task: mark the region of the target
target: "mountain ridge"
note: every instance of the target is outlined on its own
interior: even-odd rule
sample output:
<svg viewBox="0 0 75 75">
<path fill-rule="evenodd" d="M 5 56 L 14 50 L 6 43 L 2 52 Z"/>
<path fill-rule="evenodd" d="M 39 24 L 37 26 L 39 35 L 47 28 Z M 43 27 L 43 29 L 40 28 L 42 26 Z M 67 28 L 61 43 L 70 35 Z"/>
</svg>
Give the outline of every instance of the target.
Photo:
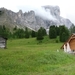
<svg viewBox="0 0 75 75">
<path fill-rule="evenodd" d="M 32 30 L 36 31 L 41 27 L 42 27 L 46 29 L 50 29 L 48 28 L 52 25 L 60 26 L 58 25 L 66 25 L 64 26 L 69 27 L 73 24 L 72 23 L 69 19 L 66 19 L 60 16 L 60 8 L 58 6 L 52 7 L 54 6 L 44 6 L 42 7 L 41 8 L 41 9 L 43 13 L 43 16 L 41 13 L 41 15 L 32 10 L 28 12 L 23 13 L 22 10 L 19 10 L 19 12 L 14 12 L 5 8 L 0 8 L 0 14 L 1 12 L 0 17 L 0 25 L 5 25 L 9 27 L 10 28 L 14 28 L 16 26 L 19 28 L 23 28 L 27 27 L 31 29 Z"/>
</svg>

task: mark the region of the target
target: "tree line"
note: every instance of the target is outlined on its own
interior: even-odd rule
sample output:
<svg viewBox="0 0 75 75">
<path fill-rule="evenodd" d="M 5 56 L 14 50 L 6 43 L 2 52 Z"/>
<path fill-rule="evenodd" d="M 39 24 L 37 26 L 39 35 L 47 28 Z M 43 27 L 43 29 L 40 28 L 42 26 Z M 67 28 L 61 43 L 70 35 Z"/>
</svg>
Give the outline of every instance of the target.
<svg viewBox="0 0 75 75">
<path fill-rule="evenodd" d="M 44 39 L 44 35 L 45 36 L 49 36 L 50 39 L 54 39 L 58 37 L 56 36 L 59 36 L 59 40 L 62 42 L 66 41 L 69 37 L 71 35 L 69 34 L 75 33 L 75 28 L 74 23 L 68 30 L 67 26 L 66 28 L 65 25 L 59 26 L 59 27 L 54 25 L 50 26 L 49 31 L 49 35 L 47 35 L 46 30 L 45 29 L 41 27 L 37 32 L 32 30 L 29 30 L 26 26 L 25 29 L 16 28 L 18 27 L 16 26 L 14 27 L 12 31 L 11 31 L 3 25 L 2 27 L 0 24 L 0 36 L 4 36 L 3 37 L 16 39 L 19 38 L 28 38 L 33 37 L 31 38 L 36 37 L 37 40 L 43 40 Z"/>
</svg>

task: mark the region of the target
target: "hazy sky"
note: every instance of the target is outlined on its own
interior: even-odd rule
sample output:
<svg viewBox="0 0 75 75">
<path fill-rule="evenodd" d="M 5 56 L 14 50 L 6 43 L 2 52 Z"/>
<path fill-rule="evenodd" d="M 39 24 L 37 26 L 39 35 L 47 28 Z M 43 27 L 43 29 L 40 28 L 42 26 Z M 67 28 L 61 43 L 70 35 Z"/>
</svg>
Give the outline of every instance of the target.
<svg viewBox="0 0 75 75">
<path fill-rule="evenodd" d="M 4 7 L 13 11 L 18 12 L 20 8 L 21 10 L 22 8 L 23 12 L 27 11 L 31 9 L 35 9 L 41 7 L 41 6 L 50 5 L 56 6 L 57 4 L 60 8 L 61 14 L 62 17 L 70 19 L 72 23 L 73 22 L 75 25 L 75 0 L 0 0 L 0 7 Z"/>
</svg>

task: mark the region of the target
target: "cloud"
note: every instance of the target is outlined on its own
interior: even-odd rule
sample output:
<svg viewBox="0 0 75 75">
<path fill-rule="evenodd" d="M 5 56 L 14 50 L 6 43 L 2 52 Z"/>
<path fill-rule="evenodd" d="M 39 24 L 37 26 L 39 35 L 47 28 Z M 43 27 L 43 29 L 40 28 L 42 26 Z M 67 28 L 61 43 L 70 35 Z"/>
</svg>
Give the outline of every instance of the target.
<svg viewBox="0 0 75 75">
<path fill-rule="evenodd" d="M 56 20 L 56 18 L 54 18 L 50 12 L 50 9 L 45 10 L 43 7 L 40 7 L 34 10 L 36 15 L 37 15 L 45 19 L 52 20 Z"/>
<path fill-rule="evenodd" d="M 41 6 L 37 7 L 38 6 L 33 7 L 35 6 L 24 6 L 26 7 L 22 6 L 24 7 L 18 7 L 24 11 L 22 12 L 27 12 L 31 10 L 33 10 L 34 11 L 36 16 L 40 16 L 42 18 L 49 20 L 55 20 L 57 19 L 53 16 L 52 15 L 50 12 L 50 9 L 45 10 L 45 8 Z"/>
<path fill-rule="evenodd" d="M 73 13 L 71 12 L 75 12 L 74 8 L 75 10 L 75 0 L 1 0 L 0 5 L 0 7 L 4 7 L 11 10 L 15 12 L 16 12 L 20 11 L 18 10 L 21 9 L 20 7 L 19 9 L 20 5 L 22 8 L 24 12 L 31 8 L 32 9 L 34 8 L 30 7 L 26 7 L 29 8 L 25 10 L 25 6 L 34 6 L 35 9 L 36 5 L 38 7 L 46 5 L 58 5 L 60 7 L 61 13 L 60 13 L 62 17 L 68 18 L 73 22 L 75 23 L 75 16 L 74 18 L 75 14 L 75 13 L 71 14 Z M 73 15 L 73 19 L 72 16 L 70 18 L 70 15 L 72 15 Z M 45 14 L 47 17 L 47 12 Z M 69 14 L 68 13 L 69 16 L 67 16 L 67 14 L 68 12 Z M 41 9 L 41 8 L 36 11 L 39 12 L 37 11 Z M 39 14 L 41 12 L 40 10 Z M 73 10 L 72 11 L 72 9 L 73 9 Z M 41 13 L 41 15 L 42 15 L 42 14 Z M 43 16 L 44 16 L 44 15 L 43 14 Z"/>
</svg>

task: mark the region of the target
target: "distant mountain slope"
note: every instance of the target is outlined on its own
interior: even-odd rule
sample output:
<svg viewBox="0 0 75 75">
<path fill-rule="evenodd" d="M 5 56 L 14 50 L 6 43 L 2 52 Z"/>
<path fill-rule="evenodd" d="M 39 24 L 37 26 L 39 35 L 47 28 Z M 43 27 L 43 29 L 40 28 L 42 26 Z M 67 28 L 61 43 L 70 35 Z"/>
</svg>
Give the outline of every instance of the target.
<svg viewBox="0 0 75 75">
<path fill-rule="evenodd" d="M 63 25 L 67 25 L 65 26 L 70 27 L 72 24 L 70 20 L 68 19 L 66 19 L 60 16 L 60 8 L 58 6 L 52 7 L 54 6 L 44 6 L 40 8 L 43 9 L 44 13 L 43 11 L 43 14 L 37 14 L 39 13 L 32 11 L 34 10 L 27 12 L 23 13 L 22 10 L 18 10 L 20 11 L 16 13 L 10 10 L 8 10 L 4 8 L 0 8 L 0 25 L 5 25 L 9 27 L 10 28 L 14 28 L 12 27 L 16 26 L 20 28 L 28 27 L 29 28 L 32 30 L 38 31 L 37 30 L 41 27 L 45 27 L 43 28 L 47 29 L 51 26 L 49 25 L 58 25 L 56 26 Z"/>
</svg>

